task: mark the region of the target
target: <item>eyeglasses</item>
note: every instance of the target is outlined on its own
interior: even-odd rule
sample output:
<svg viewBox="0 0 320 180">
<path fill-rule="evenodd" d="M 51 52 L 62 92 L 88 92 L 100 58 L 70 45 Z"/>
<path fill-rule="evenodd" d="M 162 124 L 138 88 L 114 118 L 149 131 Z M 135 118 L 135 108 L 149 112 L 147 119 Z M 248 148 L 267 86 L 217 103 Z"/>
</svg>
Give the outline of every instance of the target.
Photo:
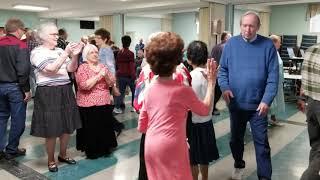
<svg viewBox="0 0 320 180">
<path fill-rule="evenodd" d="M 49 35 L 55 36 L 59 36 L 58 33 L 50 33 Z"/>
</svg>

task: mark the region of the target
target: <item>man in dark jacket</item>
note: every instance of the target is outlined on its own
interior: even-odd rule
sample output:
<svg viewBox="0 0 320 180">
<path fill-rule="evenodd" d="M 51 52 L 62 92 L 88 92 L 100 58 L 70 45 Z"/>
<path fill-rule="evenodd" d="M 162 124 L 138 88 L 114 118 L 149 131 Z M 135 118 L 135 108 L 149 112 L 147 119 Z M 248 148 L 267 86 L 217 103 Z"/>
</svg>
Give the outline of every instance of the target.
<svg viewBox="0 0 320 180">
<path fill-rule="evenodd" d="M 21 41 L 20 39 L 24 33 L 24 25 L 22 21 L 18 19 L 9 19 L 6 23 L 5 28 L 7 35 L 0 38 L 0 158 L 4 157 L 7 159 L 11 159 L 25 154 L 27 150 L 18 148 L 20 138 L 23 133 L 25 128 L 26 112 L 26 104 L 31 97 L 29 81 L 30 65 L 28 51 L 26 43 Z M 9 135 L 8 143 L 6 143 L 6 138 L 7 123 L 10 116 L 11 118 L 11 125 Z"/>
<path fill-rule="evenodd" d="M 227 40 L 231 38 L 231 34 L 227 32 L 223 32 L 221 35 L 221 43 L 220 43 L 213 47 L 212 51 L 211 52 L 211 57 L 215 59 L 215 60 L 219 65 L 220 60 L 223 50 L 224 47 L 227 41 Z M 214 101 L 213 110 L 212 114 L 214 115 L 218 115 L 220 114 L 217 108 L 216 109 L 216 105 L 220 98 L 222 94 L 220 87 L 217 80 L 215 88 L 215 94 Z"/>
</svg>

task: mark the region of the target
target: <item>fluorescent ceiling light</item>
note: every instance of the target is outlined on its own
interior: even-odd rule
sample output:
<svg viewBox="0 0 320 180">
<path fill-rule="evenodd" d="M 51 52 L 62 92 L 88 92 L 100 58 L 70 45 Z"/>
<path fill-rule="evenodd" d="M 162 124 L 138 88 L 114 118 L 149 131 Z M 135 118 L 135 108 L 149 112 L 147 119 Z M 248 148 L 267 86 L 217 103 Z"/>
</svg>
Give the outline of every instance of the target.
<svg viewBox="0 0 320 180">
<path fill-rule="evenodd" d="M 19 5 L 14 5 L 13 8 L 22 10 L 31 11 L 45 11 L 49 9 L 48 7 L 37 6 L 29 5 L 23 5 L 17 4 Z"/>
</svg>

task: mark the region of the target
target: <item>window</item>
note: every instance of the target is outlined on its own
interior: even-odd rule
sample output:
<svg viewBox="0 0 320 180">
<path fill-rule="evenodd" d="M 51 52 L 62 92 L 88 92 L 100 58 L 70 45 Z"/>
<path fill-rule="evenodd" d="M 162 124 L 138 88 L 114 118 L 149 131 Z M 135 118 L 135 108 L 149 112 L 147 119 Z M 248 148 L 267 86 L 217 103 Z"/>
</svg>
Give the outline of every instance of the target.
<svg viewBox="0 0 320 180">
<path fill-rule="evenodd" d="M 313 16 L 310 20 L 310 32 L 312 33 L 316 33 L 320 32 L 320 14 L 319 14 L 315 16 Z"/>
</svg>

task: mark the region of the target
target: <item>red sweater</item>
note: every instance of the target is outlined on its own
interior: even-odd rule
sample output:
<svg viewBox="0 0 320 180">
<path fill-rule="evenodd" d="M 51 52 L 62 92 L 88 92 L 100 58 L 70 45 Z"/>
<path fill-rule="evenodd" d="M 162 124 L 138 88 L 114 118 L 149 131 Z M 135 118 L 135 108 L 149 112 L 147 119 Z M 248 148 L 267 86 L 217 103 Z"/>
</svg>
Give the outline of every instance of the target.
<svg viewBox="0 0 320 180">
<path fill-rule="evenodd" d="M 117 68 L 116 72 L 116 76 L 119 77 L 126 77 L 134 79 L 136 78 L 135 64 L 134 59 L 134 53 L 127 48 L 123 48 L 118 52 L 116 60 L 116 68 Z"/>
</svg>

